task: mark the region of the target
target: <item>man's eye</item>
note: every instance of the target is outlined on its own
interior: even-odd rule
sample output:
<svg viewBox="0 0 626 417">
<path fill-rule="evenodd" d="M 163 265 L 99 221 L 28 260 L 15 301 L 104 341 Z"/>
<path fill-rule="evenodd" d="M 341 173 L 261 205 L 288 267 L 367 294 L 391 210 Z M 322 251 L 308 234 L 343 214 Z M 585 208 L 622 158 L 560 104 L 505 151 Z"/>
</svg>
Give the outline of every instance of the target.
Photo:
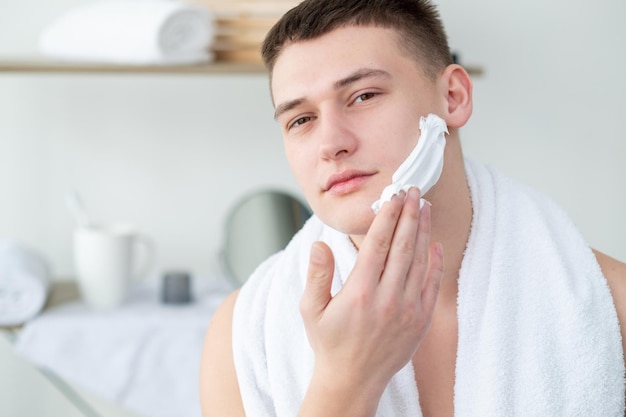
<svg viewBox="0 0 626 417">
<path fill-rule="evenodd" d="M 311 119 L 311 117 L 305 116 L 306 117 L 301 117 L 295 120 L 289 127 L 290 128 L 294 127 L 298 127 L 305 123 L 309 122 Z"/>
<path fill-rule="evenodd" d="M 357 97 L 354 102 L 357 103 L 366 101 L 370 99 L 375 96 L 375 93 L 364 93 L 358 96 Z"/>
</svg>

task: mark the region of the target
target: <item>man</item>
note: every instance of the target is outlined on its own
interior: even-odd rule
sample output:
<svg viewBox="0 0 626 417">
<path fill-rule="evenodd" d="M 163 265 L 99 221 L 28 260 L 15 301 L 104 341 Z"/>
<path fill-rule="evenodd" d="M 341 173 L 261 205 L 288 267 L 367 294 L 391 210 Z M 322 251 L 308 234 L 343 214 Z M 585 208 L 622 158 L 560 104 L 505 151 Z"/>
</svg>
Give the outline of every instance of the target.
<svg viewBox="0 0 626 417">
<path fill-rule="evenodd" d="M 458 132 L 472 113 L 472 83 L 464 69 L 452 63 L 444 31 L 434 7 L 424 0 L 309 0 L 287 13 L 268 34 L 262 52 L 269 73 L 276 120 L 282 128 L 287 159 L 315 215 L 284 251 L 263 263 L 241 290 L 229 297 L 215 314 L 207 334 L 201 373 L 201 394 L 204 416 L 479 416 L 624 416 L 624 348 L 621 335 L 626 332 L 626 265 L 588 248 L 564 214 L 544 197 L 509 180 L 497 172 L 464 159 Z M 396 195 L 375 214 L 371 208 L 418 140 L 421 116 L 436 114 L 448 124 L 443 171 L 436 185 L 423 196 L 429 203 L 420 205 L 420 190 L 411 188 Z"/>
</svg>

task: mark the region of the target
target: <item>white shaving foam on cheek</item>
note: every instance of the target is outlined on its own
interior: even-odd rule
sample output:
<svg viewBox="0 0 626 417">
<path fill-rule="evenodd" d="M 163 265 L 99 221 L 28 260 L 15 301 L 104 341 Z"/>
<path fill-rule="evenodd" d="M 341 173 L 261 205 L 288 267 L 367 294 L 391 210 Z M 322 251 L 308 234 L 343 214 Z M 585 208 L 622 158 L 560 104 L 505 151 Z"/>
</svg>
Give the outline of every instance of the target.
<svg viewBox="0 0 626 417">
<path fill-rule="evenodd" d="M 392 177 L 392 183 L 383 190 L 380 198 L 372 206 L 373 212 L 378 213 L 383 204 L 402 191 L 406 191 L 413 186 L 419 188 L 423 197 L 437 182 L 443 169 L 445 143 L 445 135 L 448 131 L 445 121 L 433 113 L 420 118 L 420 136 L 415 147 L 395 172 Z"/>
</svg>

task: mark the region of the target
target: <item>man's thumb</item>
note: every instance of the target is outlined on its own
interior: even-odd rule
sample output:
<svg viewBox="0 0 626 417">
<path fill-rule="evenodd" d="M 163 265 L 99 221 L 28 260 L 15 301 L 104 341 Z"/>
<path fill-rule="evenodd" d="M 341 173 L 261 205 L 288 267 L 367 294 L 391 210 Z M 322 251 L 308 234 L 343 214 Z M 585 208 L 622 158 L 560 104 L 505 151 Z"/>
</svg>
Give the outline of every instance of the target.
<svg viewBox="0 0 626 417">
<path fill-rule="evenodd" d="M 315 242 L 312 246 L 310 256 L 306 285 L 300 306 L 303 317 L 315 317 L 321 315 L 331 299 L 331 289 L 334 272 L 334 258 L 331 250 L 324 242 Z"/>
</svg>

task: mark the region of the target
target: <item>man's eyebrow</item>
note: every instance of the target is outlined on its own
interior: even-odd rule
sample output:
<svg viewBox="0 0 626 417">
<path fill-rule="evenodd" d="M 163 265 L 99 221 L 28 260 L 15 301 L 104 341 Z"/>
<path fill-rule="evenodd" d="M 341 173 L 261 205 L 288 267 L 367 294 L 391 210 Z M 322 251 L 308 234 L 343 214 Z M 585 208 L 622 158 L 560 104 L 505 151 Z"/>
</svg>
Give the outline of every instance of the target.
<svg viewBox="0 0 626 417">
<path fill-rule="evenodd" d="M 339 80 L 334 83 L 334 89 L 340 89 L 364 78 L 369 78 L 380 77 L 391 78 L 391 75 L 386 71 L 378 69 L 364 68 L 357 70 L 351 74 L 346 77 Z"/>
<path fill-rule="evenodd" d="M 362 79 L 367 78 L 382 77 L 391 78 L 391 75 L 386 71 L 378 69 L 364 68 L 355 71 L 349 75 L 341 79 L 334 82 L 333 86 L 335 90 L 343 88 Z M 274 117 L 275 121 L 282 114 L 300 105 L 306 101 L 305 97 L 287 101 L 278 105 L 275 110 Z"/>
<path fill-rule="evenodd" d="M 296 107 L 306 101 L 304 98 L 300 98 L 292 100 L 282 103 L 276 107 L 274 115 L 274 119 L 277 120 L 280 115 Z"/>
</svg>

